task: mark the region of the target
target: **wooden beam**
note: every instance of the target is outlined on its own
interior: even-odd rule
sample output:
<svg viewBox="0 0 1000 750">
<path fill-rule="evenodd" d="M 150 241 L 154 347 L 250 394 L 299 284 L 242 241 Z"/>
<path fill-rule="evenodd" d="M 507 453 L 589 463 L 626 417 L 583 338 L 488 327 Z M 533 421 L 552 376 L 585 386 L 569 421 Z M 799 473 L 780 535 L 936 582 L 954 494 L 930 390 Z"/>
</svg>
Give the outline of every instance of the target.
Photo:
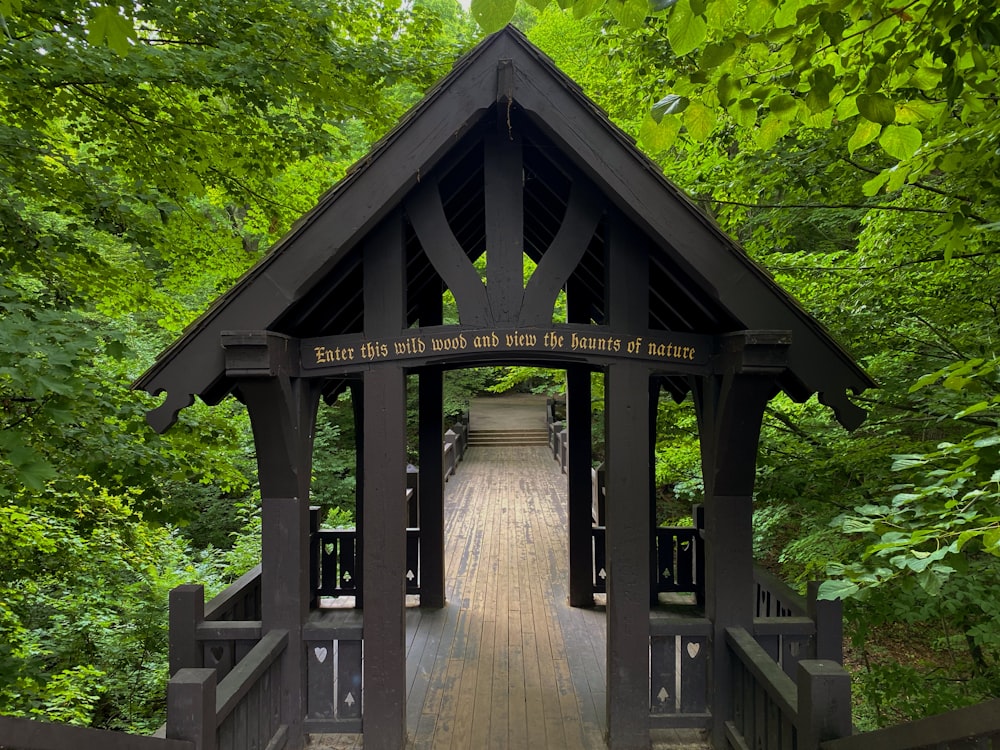
<svg viewBox="0 0 1000 750">
<path fill-rule="evenodd" d="M 650 538 L 648 476 L 649 435 L 648 428 L 649 370 L 640 364 L 622 363 L 609 366 L 606 383 L 607 463 L 607 528 L 606 535 L 608 586 L 607 625 L 607 701 L 608 745 L 611 750 L 649 748 L 649 550 L 644 541 Z"/>
<path fill-rule="evenodd" d="M 406 746 L 405 589 L 406 512 L 405 507 L 406 410 L 405 381 L 401 367 L 374 368 L 365 376 L 364 399 L 365 465 L 379 470 L 367 472 L 364 478 L 363 501 L 365 512 L 363 565 L 365 597 L 364 635 L 364 674 L 365 696 L 363 722 L 366 749 L 395 750 Z"/>
<path fill-rule="evenodd" d="M 454 235 L 445 216 L 437 181 L 429 180 L 415 188 L 405 202 L 406 213 L 428 258 L 455 298 L 461 322 L 468 325 L 487 325 L 492 322 L 489 299 L 485 288 L 470 260 Z"/>
<path fill-rule="evenodd" d="M 485 215 L 487 266 L 487 292 L 494 322 L 516 322 L 521 309 L 524 289 L 523 274 L 523 161 L 522 142 L 519 136 L 506 131 L 487 134 L 484 141 Z"/>
<path fill-rule="evenodd" d="M 579 264 L 602 216 L 603 205 L 599 195 L 590 185 L 581 179 L 572 183 L 570 197 L 565 216 L 555 237 L 526 285 L 520 318 L 521 324 L 551 325 L 553 311 L 559 291 L 566 285 L 568 279 Z"/>
</svg>

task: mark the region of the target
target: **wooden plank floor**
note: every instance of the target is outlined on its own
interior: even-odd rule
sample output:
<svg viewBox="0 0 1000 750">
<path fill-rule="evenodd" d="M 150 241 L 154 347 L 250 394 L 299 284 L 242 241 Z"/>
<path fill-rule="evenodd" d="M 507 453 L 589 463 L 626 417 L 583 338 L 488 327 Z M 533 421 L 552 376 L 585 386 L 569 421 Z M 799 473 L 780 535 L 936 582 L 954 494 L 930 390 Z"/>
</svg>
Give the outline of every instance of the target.
<svg viewBox="0 0 1000 750">
<path fill-rule="evenodd" d="M 447 606 L 440 610 L 407 609 L 407 723 L 411 747 L 424 750 L 534 748 L 580 750 L 605 749 L 605 614 L 603 608 L 577 609 L 567 605 L 566 479 L 546 448 L 534 447 L 470 448 L 456 475 L 449 480 L 446 492 L 446 544 Z M 705 747 L 696 732 L 660 732 L 654 747 Z M 337 748 L 363 747 L 362 737 L 316 737 L 310 747 Z"/>
</svg>

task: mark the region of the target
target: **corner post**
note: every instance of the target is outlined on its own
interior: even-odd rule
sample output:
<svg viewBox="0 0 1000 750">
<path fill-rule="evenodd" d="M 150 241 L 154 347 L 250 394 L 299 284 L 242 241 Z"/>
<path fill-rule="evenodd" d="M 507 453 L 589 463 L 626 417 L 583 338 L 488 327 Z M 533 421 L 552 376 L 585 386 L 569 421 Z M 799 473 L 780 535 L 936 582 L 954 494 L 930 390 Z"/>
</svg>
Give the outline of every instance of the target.
<svg viewBox="0 0 1000 750">
<path fill-rule="evenodd" d="M 704 484 L 705 554 L 705 615 L 713 623 L 709 639 L 709 690 L 713 719 L 712 740 L 715 747 L 725 747 L 725 722 L 732 718 L 731 659 L 725 636 L 726 628 L 739 627 L 753 633 L 752 500 L 759 438 L 764 408 L 778 391 L 777 378 L 785 369 L 790 336 L 783 332 L 740 332 L 722 336 L 718 373 L 694 380 L 694 389 L 701 448 Z"/>
<path fill-rule="evenodd" d="M 217 682 L 215 669 L 195 669 L 189 668 L 180 670 L 168 683 L 166 737 L 170 739 L 185 740 L 193 743 L 193 750 L 216 750 L 216 692 Z"/>
<path fill-rule="evenodd" d="M 310 540 L 309 496 L 315 423 L 320 393 L 320 381 L 299 377 L 298 341 L 279 334 L 265 331 L 223 334 L 227 375 L 237 381 L 237 391 L 247 407 L 255 440 L 262 505 L 262 632 L 278 629 L 288 630 L 290 646 L 281 655 L 282 682 L 280 716 L 288 728 L 289 748 L 301 747 L 306 700 L 306 665 L 300 640 L 312 597 L 309 560 Z"/>
<path fill-rule="evenodd" d="M 797 678 L 798 692 L 798 723 L 797 728 L 798 746 L 800 750 L 818 750 L 820 742 L 847 737 L 852 735 L 850 675 L 836 662 L 825 660 L 804 660 L 799 662 Z"/>
<path fill-rule="evenodd" d="M 169 594 L 168 625 L 169 641 L 169 673 L 171 677 L 184 668 L 199 668 L 203 666 L 203 655 L 196 638 L 197 625 L 204 620 L 205 607 L 204 602 L 204 586 L 199 584 L 186 584 L 173 588 Z"/>
</svg>

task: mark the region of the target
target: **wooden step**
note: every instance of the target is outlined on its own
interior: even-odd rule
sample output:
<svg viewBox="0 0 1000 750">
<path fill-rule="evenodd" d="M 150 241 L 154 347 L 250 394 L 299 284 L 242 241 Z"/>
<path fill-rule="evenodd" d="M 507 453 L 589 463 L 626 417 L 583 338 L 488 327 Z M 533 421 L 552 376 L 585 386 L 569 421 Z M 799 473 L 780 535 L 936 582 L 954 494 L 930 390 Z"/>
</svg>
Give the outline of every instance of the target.
<svg viewBox="0 0 1000 750">
<path fill-rule="evenodd" d="M 548 431 L 542 427 L 537 429 L 483 430 L 470 430 L 468 437 L 468 446 L 517 446 L 548 445 Z"/>
</svg>

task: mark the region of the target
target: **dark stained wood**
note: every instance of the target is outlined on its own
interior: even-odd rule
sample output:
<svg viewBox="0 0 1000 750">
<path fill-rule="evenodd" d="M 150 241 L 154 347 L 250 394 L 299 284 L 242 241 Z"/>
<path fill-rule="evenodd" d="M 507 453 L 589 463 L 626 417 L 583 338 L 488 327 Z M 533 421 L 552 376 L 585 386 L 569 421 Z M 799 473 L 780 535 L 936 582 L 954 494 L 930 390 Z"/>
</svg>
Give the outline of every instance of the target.
<svg viewBox="0 0 1000 750">
<path fill-rule="evenodd" d="M 505 127 L 499 131 L 487 134 L 484 140 L 484 162 L 487 262 L 487 290 L 493 321 L 500 323 L 517 321 L 521 308 L 524 288 L 523 273 L 523 233 L 524 217 L 523 194 L 523 160 L 521 139 Z M 498 117 L 505 117 L 502 109 Z"/>
<path fill-rule="evenodd" d="M 438 368 L 425 368 L 418 372 L 418 394 L 419 422 L 418 446 L 420 467 L 420 492 L 419 496 L 422 564 L 422 586 L 420 604 L 424 607 L 443 607 L 445 602 L 445 582 L 444 491 L 442 459 L 443 421 L 443 372 Z"/>
<path fill-rule="evenodd" d="M 606 378 L 607 468 L 607 539 L 608 593 L 607 656 L 608 694 L 607 698 L 608 746 L 613 750 L 647 747 L 649 740 L 648 714 L 649 640 L 648 614 L 650 583 L 649 569 L 650 503 L 647 463 L 650 437 L 647 427 L 649 371 L 643 366 L 624 363 L 611 366 Z"/>
<path fill-rule="evenodd" d="M 448 224 L 441 201 L 440 191 L 436 182 L 428 180 L 416 188 L 406 201 L 406 212 L 425 252 L 436 270 L 455 297 L 461 322 L 468 325 L 488 325 L 491 321 L 489 300 L 485 288 L 470 260 L 457 240 Z"/>
<path fill-rule="evenodd" d="M 0 747 L 16 749 L 27 748 L 34 750 L 65 750 L 69 748 L 100 748 L 104 750 L 195 750 L 195 743 L 188 741 L 131 735 L 123 733 L 5 716 L 0 716 Z"/>
<path fill-rule="evenodd" d="M 995 748 L 1000 740 L 1000 698 L 977 705 L 942 714 L 929 717 L 910 723 L 823 742 L 820 747 L 824 750 L 905 750 L 911 748 L 965 747 L 960 742 L 972 738 L 981 739 L 987 748 L 991 740 Z"/>
<path fill-rule="evenodd" d="M 589 368 L 577 366 L 566 369 L 567 387 L 567 419 L 571 429 L 569 447 L 568 485 L 569 503 L 568 545 L 569 567 L 569 602 L 572 607 L 593 607 L 592 532 L 592 483 L 591 478 L 592 438 L 591 375 Z"/>
<path fill-rule="evenodd" d="M 365 605 L 365 657 L 364 666 L 366 747 L 382 750 L 397 750 L 405 745 L 405 559 L 406 539 L 405 496 L 406 406 L 404 376 L 401 368 L 376 368 L 366 374 L 364 392 L 365 466 L 379 468 L 367 473 L 364 484 L 365 523 L 363 560 Z"/>
<path fill-rule="evenodd" d="M 580 261 L 602 216 L 603 206 L 596 191 L 582 179 L 573 182 L 565 216 L 557 234 L 526 285 L 520 319 L 523 325 L 546 325 L 552 322 L 552 314 L 558 294 Z M 580 321 L 575 315 L 572 322 L 589 322 L 585 319 Z"/>
</svg>

